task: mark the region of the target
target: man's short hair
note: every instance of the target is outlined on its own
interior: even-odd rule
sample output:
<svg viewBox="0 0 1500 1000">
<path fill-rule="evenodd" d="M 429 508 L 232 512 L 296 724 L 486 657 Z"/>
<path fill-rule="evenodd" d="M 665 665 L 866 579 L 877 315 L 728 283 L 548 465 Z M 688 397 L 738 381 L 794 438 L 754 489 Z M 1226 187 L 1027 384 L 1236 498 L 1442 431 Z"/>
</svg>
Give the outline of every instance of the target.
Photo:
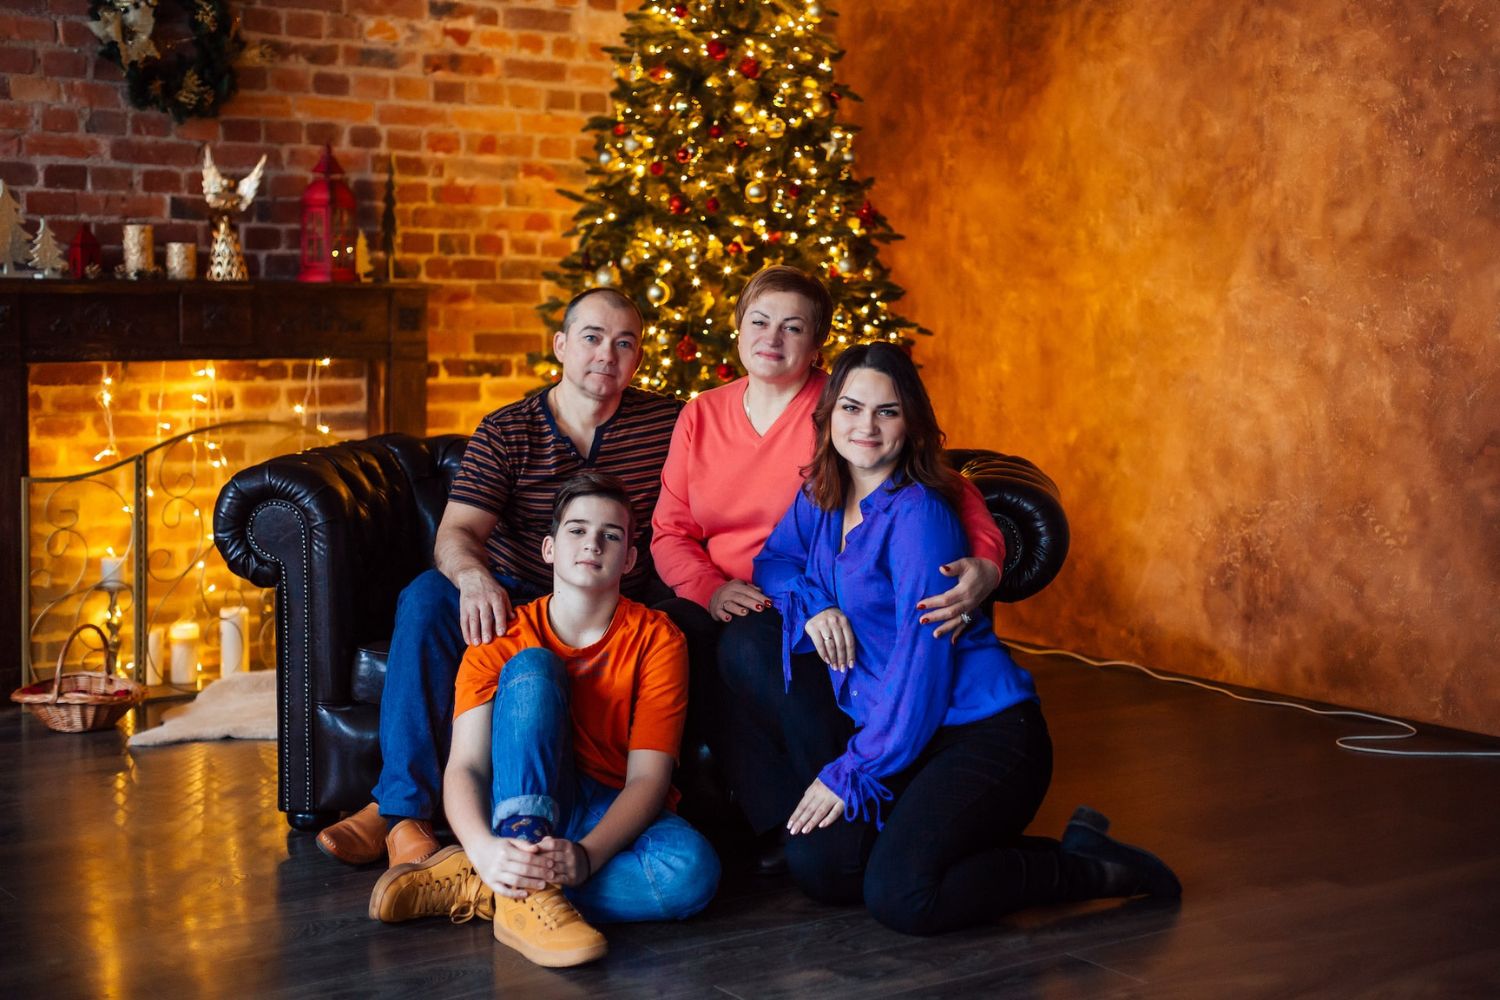
<svg viewBox="0 0 1500 1000">
<path fill-rule="evenodd" d="M 606 286 L 599 286 L 586 289 L 573 297 L 566 305 L 563 317 L 562 330 L 565 334 L 571 329 L 578 308 L 581 303 L 592 296 L 607 296 L 615 305 L 630 310 L 636 317 L 643 332 L 644 330 L 644 317 L 636 303 L 617 288 Z"/>
<path fill-rule="evenodd" d="M 576 474 L 567 480 L 559 490 L 554 500 L 551 524 L 548 534 L 555 537 L 561 526 L 566 507 L 574 500 L 583 497 L 595 496 L 615 501 L 623 507 L 626 513 L 627 544 L 633 544 L 635 536 L 635 521 L 634 512 L 626 486 L 619 478 L 605 473 L 590 471 L 585 471 Z"/>
</svg>

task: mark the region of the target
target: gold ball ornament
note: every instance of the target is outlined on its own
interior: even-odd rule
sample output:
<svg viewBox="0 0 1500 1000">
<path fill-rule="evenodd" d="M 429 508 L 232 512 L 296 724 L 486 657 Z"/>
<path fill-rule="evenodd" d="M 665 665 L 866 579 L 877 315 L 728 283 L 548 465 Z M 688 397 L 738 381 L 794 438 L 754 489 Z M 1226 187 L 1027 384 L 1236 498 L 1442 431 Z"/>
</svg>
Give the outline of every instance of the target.
<svg viewBox="0 0 1500 1000">
<path fill-rule="evenodd" d="M 593 277 L 595 285 L 601 287 L 611 286 L 614 281 L 614 276 L 611 270 L 608 266 L 598 268 Z"/>
<path fill-rule="evenodd" d="M 767 190 L 765 185 L 759 181 L 753 181 L 746 185 L 744 192 L 746 200 L 752 203 L 760 203 L 765 201 L 767 197 Z"/>
<path fill-rule="evenodd" d="M 765 129 L 766 133 L 773 139 L 779 139 L 785 134 L 787 126 L 784 120 L 778 117 L 772 117 L 766 122 Z"/>
<path fill-rule="evenodd" d="M 609 151 L 605 150 L 600 152 L 598 156 L 599 165 L 606 166 L 613 160 L 613 156 Z"/>
<path fill-rule="evenodd" d="M 827 102 L 820 96 L 815 96 L 807 102 L 806 107 L 809 114 L 820 117 L 826 114 L 830 110 Z"/>
<path fill-rule="evenodd" d="M 672 293 L 671 286 L 659 279 L 647 287 L 646 296 L 649 302 L 658 307 L 663 305 L 670 300 Z"/>
<path fill-rule="evenodd" d="M 810 21 L 815 23 L 821 19 L 822 15 L 822 8 L 820 3 L 816 2 L 810 2 L 805 9 L 804 16 Z"/>
<path fill-rule="evenodd" d="M 633 137 L 628 137 L 621 143 L 622 147 L 626 152 L 631 153 L 638 151 L 641 147 L 640 141 Z"/>
<path fill-rule="evenodd" d="M 814 77 L 808 76 L 801 79 L 801 85 L 805 93 L 814 94 L 818 92 L 820 88 L 820 82 Z"/>
</svg>

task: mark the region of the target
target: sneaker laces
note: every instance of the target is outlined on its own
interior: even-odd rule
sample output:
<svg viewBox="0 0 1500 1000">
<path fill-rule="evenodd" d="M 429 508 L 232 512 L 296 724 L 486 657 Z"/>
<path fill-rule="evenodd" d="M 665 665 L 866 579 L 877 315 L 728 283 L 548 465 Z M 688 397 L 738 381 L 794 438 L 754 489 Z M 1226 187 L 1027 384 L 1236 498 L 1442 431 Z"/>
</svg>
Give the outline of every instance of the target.
<svg viewBox="0 0 1500 1000">
<path fill-rule="evenodd" d="M 529 906 L 543 921 L 552 930 L 574 922 L 582 921 L 582 917 L 558 886 L 550 886 L 531 894 L 527 899 Z"/>
<path fill-rule="evenodd" d="M 472 871 L 468 876 L 461 876 L 463 883 L 457 890 L 458 898 L 453 901 L 449 913 L 450 921 L 455 924 L 467 922 L 477 915 L 482 919 L 494 919 L 494 894 L 477 873 Z"/>
</svg>

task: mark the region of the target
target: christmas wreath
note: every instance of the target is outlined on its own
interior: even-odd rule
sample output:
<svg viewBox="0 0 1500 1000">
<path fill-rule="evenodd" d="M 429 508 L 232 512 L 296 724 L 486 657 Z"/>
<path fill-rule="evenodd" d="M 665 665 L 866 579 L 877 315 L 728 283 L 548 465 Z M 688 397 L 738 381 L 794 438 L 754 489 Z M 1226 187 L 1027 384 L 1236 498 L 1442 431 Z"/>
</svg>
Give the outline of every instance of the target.
<svg viewBox="0 0 1500 1000">
<path fill-rule="evenodd" d="M 167 111 L 178 121 L 197 116 L 212 117 L 237 90 L 234 61 L 246 47 L 224 0 L 191 0 L 185 6 L 191 37 L 168 45 L 164 54 L 154 40 L 158 0 L 90 0 L 91 29 L 103 44 L 99 54 L 121 68 L 126 77 L 131 103 L 137 108 Z"/>
</svg>

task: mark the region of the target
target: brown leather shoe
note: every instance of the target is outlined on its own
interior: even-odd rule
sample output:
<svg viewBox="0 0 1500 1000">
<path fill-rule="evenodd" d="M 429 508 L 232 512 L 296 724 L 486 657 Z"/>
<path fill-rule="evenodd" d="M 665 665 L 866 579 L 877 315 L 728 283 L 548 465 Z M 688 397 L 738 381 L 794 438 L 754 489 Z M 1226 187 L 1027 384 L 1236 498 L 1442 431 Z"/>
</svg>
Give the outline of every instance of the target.
<svg viewBox="0 0 1500 1000">
<path fill-rule="evenodd" d="M 440 845 L 435 837 L 430 821 L 404 818 L 391 828 L 385 839 L 385 847 L 390 867 L 406 864 L 414 864 L 425 860 L 437 851 Z"/>
<path fill-rule="evenodd" d="M 317 845 L 322 852 L 335 859 L 351 865 L 362 865 L 378 861 L 386 851 L 385 842 L 387 823 L 380 814 L 377 803 L 372 803 L 355 813 L 321 831 L 316 838 Z"/>
</svg>

